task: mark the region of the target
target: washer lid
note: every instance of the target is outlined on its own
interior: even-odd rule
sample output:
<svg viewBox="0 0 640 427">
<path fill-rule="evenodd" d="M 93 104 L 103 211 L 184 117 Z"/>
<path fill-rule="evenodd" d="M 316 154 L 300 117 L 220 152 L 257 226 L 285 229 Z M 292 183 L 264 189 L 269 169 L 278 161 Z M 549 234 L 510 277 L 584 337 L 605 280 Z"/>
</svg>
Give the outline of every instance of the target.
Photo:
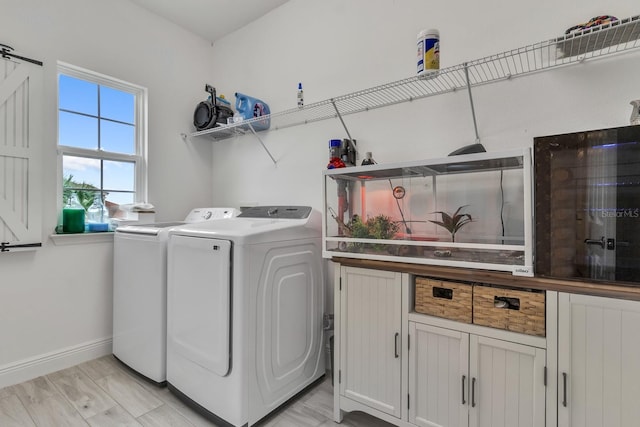
<svg viewBox="0 0 640 427">
<path fill-rule="evenodd" d="M 138 234 L 153 235 L 157 235 L 163 230 L 168 228 L 186 224 L 184 221 L 180 221 L 176 222 L 165 222 L 146 224 L 132 224 L 116 228 L 116 232 L 125 233 Z"/>
<path fill-rule="evenodd" d="M 272 206 L 246 209 L 239 217 L 213 221 L 188 224 L 170 229 L 168 234 L 172 237 L 176 235 L 231 240 L 240 245 L 312 238 L 321 238 L 321 214 L 313 208 L 289 206 L 280 207 L 275 213 Z"/>
</svg>

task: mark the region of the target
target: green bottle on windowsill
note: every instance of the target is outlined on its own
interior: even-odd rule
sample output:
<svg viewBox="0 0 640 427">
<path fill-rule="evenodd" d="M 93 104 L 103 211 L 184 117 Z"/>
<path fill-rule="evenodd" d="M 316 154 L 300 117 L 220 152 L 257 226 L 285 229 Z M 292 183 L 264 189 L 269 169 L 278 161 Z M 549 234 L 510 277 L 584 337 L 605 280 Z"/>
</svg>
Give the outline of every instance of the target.
<svg viewBox="0 0 640 427">
<path fill-rule="evenodd" d="M 77 193 L 72 192 L 65 207 L 64 205 L 62 219 L 64 233 L 83 233 L 85 230 L 85 218 L 86 212 L 85 210 L 78 200 Z"/>
</svg>

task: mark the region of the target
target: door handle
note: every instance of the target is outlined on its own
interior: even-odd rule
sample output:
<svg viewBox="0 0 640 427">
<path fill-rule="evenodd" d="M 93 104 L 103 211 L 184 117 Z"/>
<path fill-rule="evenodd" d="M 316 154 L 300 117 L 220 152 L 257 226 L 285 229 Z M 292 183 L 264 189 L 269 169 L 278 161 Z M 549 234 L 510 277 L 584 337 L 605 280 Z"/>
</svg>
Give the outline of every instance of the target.
<svg viewBox="0 0 640 427">
<path fill-rule="evenodd" d="M 472 378 L 471 391 L 471 401 L 472 407 L 474 407 L 476 406 L 475 399 L 475 389 L 476 377 Z"/>
<path fill-rule="evenodd" d="M 563 380 L 563 399 L 562 403 L 564 407 L 567 407 L 567 373 L 562 372 Z"/>
<path fill-rule="evenodd" d="M 462 375 L 462 403 L 463 405 L 466 404 L 465 395 L 465 388 L 466 376 L 464 375 Z"/>
<path fill-rule="evenodd" d="M 604 249 L 606 245 L 606 240 L 604 236 L 602 236 L 601 239 L 597 240 L 598 239 L 585 239 L 584 242 L 585 244 L 590 245 L 597 245 Z"/>
<path fill-rule="evenodd" d="M 394 349 L 395 358 L 399 358 L 399 333 L 395 333 L 394 341 L 395 351 Z"/>
</svg>

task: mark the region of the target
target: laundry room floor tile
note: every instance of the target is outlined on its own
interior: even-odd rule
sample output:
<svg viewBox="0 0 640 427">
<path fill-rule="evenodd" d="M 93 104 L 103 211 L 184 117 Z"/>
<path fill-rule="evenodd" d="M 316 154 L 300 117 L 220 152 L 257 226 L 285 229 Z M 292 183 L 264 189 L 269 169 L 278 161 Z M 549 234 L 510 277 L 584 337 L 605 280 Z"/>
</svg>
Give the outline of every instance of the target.
<svg viewBox="0 0 640 427">
<path fill-rule="evenodd" d="M 87 376 L 83 371 L 76 367 L 70 368 L 47 375 L 47 377 L 85 419 L 89 418 L 105 411 L 117 405 L 117 404 L 109 395 Z"/>
<path fill-rule="evenodd" d="M 9 427 L 18 427 L 35 426 L 26 409 L 17 396 L 18 395 L 11 395 L 0 399 L 0 426 Z"/>
<path fill-rule="evenodd" d="M 110 395 L 124 408 L 136 418 L 162 405 L 163 403 L 137 382 L 124 373 L 116 373 L 96 380 L 96 383 Z"/>
<path fill-rule="evenodd" d="M 110 355 L 16 385 L 0 389 L 0 427 L 55 427 L 70 426 L 111 427 L 115 426 L 128 427 L 219 427 L 215 423 L 192 409 L 165 388 L 161 388 L 135 374 L 116 359 Z M 337 427 L 333 420 L 333 389 L 330 376 L 326 377 L 259 423 L 259 427 Z M 390 427 L 390 424 L 363 413 L 355 412 L 346 414 L 340 427 Z"/>
<path fill-rule="evenodd" d="M 114 356 L 106 356 L 100 358 L 88 361 L 77 366 L 83 371 L 94 381 L 112 374 L 124 372 L 126 370 Z"/>
<path fill-rule="evenodd" d="M 120 406 L 116 406 L 87 419 L 87 421 L 91 427 L 110 427 L 114 426 L 123 427 L 143 427 L 132 415 L 127 412 Z"/>
<path fill-rule="evenodd" d="M 167 426 L 176 427 L 192 427 L 191 423 L 172 407 L 167 405 L 163 405 L 139 417 L 138 420 L 144 427 L 163 427 Z"/>
</svg>

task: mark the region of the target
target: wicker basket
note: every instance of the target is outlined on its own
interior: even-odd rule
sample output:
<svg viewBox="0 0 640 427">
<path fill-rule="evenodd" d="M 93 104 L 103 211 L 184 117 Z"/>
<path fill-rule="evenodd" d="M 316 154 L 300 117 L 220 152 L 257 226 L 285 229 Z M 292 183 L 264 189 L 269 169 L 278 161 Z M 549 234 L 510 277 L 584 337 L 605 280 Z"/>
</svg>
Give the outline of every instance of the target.
<svg viewBox="0 0 640 427">
<path fill-rule="evenodd" d="M 472 285 L 457 282 L 443 281 L 420 277 L 416 277 L 415 282 L 415 311 L 421 313 L 436 316 L 467 323 L 472 323 L 472 295 L 473 289 Z"/>
<path fill-rule="evenodd" d="M 473 286 L 473 324 L 487 326 L 532 335 L 545 336 L 545 293 L 507 289 L 478 285 Z"/>
</svg>

